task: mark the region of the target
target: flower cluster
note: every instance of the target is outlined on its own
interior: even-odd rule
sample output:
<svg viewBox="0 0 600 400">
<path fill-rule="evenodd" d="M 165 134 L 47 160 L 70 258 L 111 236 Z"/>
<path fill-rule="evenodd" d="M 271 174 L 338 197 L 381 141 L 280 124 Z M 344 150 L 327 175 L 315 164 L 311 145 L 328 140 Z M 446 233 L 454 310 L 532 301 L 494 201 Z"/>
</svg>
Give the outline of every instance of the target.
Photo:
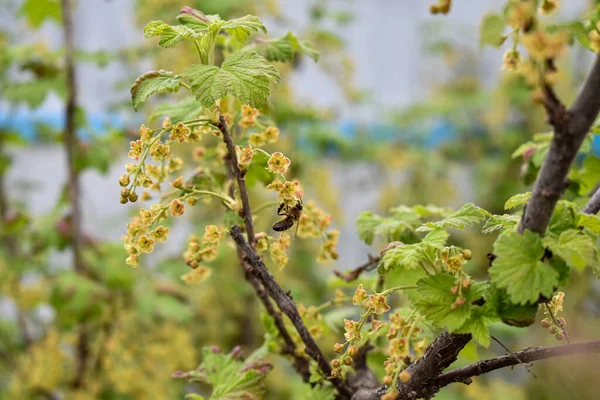
<svg viewBox="0 0 600 400">
<path fill-rule="evenodd" d="M 137 201 L 139 197 L 135 190 L 139 187 L 148 188 L 160 193 L 160 185 L 173 173 L 181 169 L 183 162 L 180 158 L 172 156 L 170 143 L 194 142 L 200 139 L 197 128 L 192 131 L 190 127 L 195 126 L 209 127 L 204 119 L 193 120 L 188 124 L 180 122 L 173 126 L 167 117 L 163 121 L 163 127 L 153 130 L 142 124 L 139 130 L 140 139 L 130 142 L 129 158 L 140 162 L 136 164 L 126 164 L 126 173 L 119 178 L 119 184 L 122 188 L 120 202 L 124 204 Z M 160 164 L 150 164 L 146 162 L 148 155 L 155 162 Z M 146 191 L 141 199 L 145 200 L 151 197 Z M 169 132 L 168 140 L 162 143 L 162 137 Z"/>
<path fill-rule="evenodd" d="M 299 181 L 296 180 L 292 181 L 287 181 L 275 180 L 267 186 L 267 189 L 273 190 L 278 192 L 279 200 L 287 206 L 292 207 L 296 205 L 302 198 L 303 192 L 300 185 Z"/>
<path fill-rule="evenodd" d="M 139 266 L 139 256 L 144 253 L 149 254 L 153 251 L 155 243 L 166 241 L 170 229 L 160 225 L 153 229 L 154 224 L 165 217 L 165 206 L 158 204 L 149 209 L 140 209 L 138 217 L 133 218 L 131 222 L 127 225 L 127 232 L 123 239 L 125 243 L 124 247 L 129 256 L 126 261 L 127 264 L 134 268 Z"/>
<path fill-rule="evenodd" d="M 384 363 L 384 369 L 386 374 L 383 379 L 384 384 L 388 385 L 390 389 L 386 395 L 381 398 L 395 399 L 397 395 L 396 386 L 398 380 L 406 384 L 410 379 L 410 374 L 404 369 L 416 359 L 422 356 L 427 346 L 427 340 L 422 337 L 422 329 L 418 326 L 419 318 L 413 311 L 406 319 L 401 317 L 399 312 L 395 312 L 390 318 L 389 328 L 386 336 L 390 340 L 387 351 L 388 357 Z"/>
<path fill-rule="evenodd" d="M 566 321 L 563 317 L 558 317 L 559 312 L 563 312 L 563 306 L 564 292 L 558 292 L 544 308 L 544 312 L 545 318 L 541 321 L 541 325 L 557 338 L 558 342 L 564 340 L 566 335 L 565 327 L 566 325 Z"/>
<path fill-rule="evenodd" d="M 291 244 L 291 238 L 288 233 L 283 232 L 280 236 L 275 242 L 270 245 L 270 256 L 273 261 L 277 264 L 280 270 L 284 268 L 287 263 L 289 259 L 286 252 Z"/>
<path fill-rule="evenodd" d="M 263 131 L 259 133 L 251 133 L 249 136 L 249 144 L 255 147 L 260 147 L 268 143 L 276 143 L 279 138 L 279 129 L 275 127 L 269 127 Z"/>
<path fill-rule="evenodd" d="M 190 268 L 194 269 L 198 268 L 201 262 L 214 260 L 218 254 L 218 247 L 223 235 L 223 229 L 218 227 L 215 225 L 206 225 L 203 237 L 199 240 L 196 235 L 191 235 L 188 241 L 188 247 L 183 256 L 186 263 Z"/>
</svg>

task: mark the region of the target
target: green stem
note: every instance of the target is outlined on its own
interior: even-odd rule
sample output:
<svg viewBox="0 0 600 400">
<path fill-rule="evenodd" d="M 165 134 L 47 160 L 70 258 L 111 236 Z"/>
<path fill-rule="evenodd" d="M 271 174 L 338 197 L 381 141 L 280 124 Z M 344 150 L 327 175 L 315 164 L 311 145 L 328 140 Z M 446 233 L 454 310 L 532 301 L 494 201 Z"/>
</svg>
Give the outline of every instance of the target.
<svg viewBox="0 0 600 400">
<path fill-rule="evenodd" d="M 403 286 L 398 286 L 390 288 L 378 294 L 382 296 L 387 296 L 395 292 L 408 289 L 416 289 L 419 287 L 416 285 L 405 285 Z"/>
</svg>

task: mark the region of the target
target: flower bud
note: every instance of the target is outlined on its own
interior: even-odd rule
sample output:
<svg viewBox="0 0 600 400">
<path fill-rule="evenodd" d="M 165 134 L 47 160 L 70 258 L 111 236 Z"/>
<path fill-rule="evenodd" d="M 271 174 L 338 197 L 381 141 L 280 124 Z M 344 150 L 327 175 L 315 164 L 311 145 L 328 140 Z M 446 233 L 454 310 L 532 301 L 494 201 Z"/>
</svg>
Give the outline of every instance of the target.
<svg viewBox="0 0 600 400">
<path fill-rule="evenodd" d="M 133 192 L 129 194 L 128 198 L 130 202 L 136 202 L 138 199 L 138 195 L 134 192 Z"/>
<path fill-rule="evenodd" d="M 120 197 L 120 203 L 122 204 L 126 204 L 128 202 L 128 198 L 126 197 Z"/>
<path fill-rule="evenodd" d="M 353 362 L 352 358 L 348 357 L 347 358 L 343 358 L 345 359 L 343 360 L 344 364 L 349 366 L 353 364 Z"/>
<path fill-rule="evenodd" d="M 353 345 L 348 348 L 348 354 L 349 356 L 354 358 L 358 353 L 358 349 L 357 346 Z"/>
<path fill-rule="evenodd" d="M 409 382 L 411 377 L 410 373 L 405 370 L 399 374 L 399 378 L 401 382 L 406 383 L 408 383 Z"/>
<path fill-rule="evenodd" d="M 335 359 L 331 361 L 331 366 L 334 368 L 338 368 L 340 365 L 340 363 L 338 359 Z"/>
<path fill-rule="evenodd" d="M 342 343 L 336 343 L 334 346 L 334 351 L 337 353 L 342 353 L 344 346 Z"/>
<path fill-rule="evenodd" d="M 124 174 L 120 177 L 119 182 L 120 186 L 124 187 L 128 185 L 129 185 L 130 181 L 129 175 L 125 174 Z"/>
<path fill-rule="evenodd" d="M 472 258 L 472 254 L 471 250 L 467 249 L 464 249 L 462 252 L 463 258 L 467 260 L 471 260 Z"/>
</svg>

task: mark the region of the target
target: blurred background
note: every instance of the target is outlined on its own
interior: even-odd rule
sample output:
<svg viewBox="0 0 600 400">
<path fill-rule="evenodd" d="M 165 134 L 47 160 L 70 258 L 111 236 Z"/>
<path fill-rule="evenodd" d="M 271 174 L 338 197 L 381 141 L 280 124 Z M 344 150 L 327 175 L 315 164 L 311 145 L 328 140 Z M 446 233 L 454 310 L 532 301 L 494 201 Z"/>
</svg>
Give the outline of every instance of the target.
<svg viewBox="0 0 600 400">
<path fill-rule="evenodd" d="M 308 198 L 333 215 L 334 226 L 341 230 L 338 261 L 323 265 L 313 260 L 317 244 L 296 240 L 289 265 L 276 275 L 300 303 L 316 306 L 330 299 L 336 288 L 351 292 L 353 286 L 333 276 L 332 271 L 357 267 L 385 243 L 366 246 L 356 234 L 355 220 L 365 210 L 383 214 L 398 204 L 433 204 L 455 208 L 470 200 L 493 213 L 502 213 L 505 200 L 528 189 L 541 162 L 511 155 L 519 146 L 547 128 L 541 108 L 534 103 L 523 79 L 501 71 L 503 50 L 479 45 L 479 24 L 485 13 L 502 11 L 503 1 L 455 1 L 449 16 L 431 16 L 426 0 L 81 0 L 74 3 L 74 31 L 78 98 L 77 121 L 82 150 L 78 166 L 81 171 L 84 232 L 89 245 L 85 256 L 97 273 L 96 279 L 85 279 L 71 272 L 66 156 L 61 143 L 65 97 L 63 30 L 59 3 L 52 0 L 0 0 L 0 204 L 3 220 L 0 259 L 0 398 L 62 398 L 147 399 L 182 398 L 190 387 L 169 378 L 173 371 L 197 366 L 200 347 L 215 344 L 227 350 L 238 344 L 251 351 L 262 343 L 261 310 L 239 271 L 234 254 L 220 254 L 213 277 L 199 289 L 185 287 L 178 277 L 187 270 L 181 256 L 188 234 L 200 232 L 215 218 L 210 209 L 201 209 L 173 226 L 169 240 L 136 271 L 123 264 L 126 255 L 119 242 L 130 216 L 140 205 L 120 205 L 118 180 L 127 162 L 128 141 L 151 116 L 154 107 L 181 97 L 159 97 L 134 114 L 128 89 L 138 75 L 154 68 L 179 71 L 196 57 L 186 46 L 158 51 L 153 40 L 143 40 L 142 27 L 156 18 L 171 24 L 184 4 L 225 19 L 254 13 L 262 19 L 273 38 L 291 31 L 320 51 L 320 62 L 299 55 L 292 65 L 278 65 L 285 82 L 275 89 L 268 109 L 282 131 L 279 149 L 292 159 L 292 175 L 301 179 Z M 478 379 L 471 385 L 445 388 L 440 399 L 597 399 L 597 360 L 587 357 L 536 364 L 534 378 L 523 369 L 502 371 Z M 600 331 L 600 289 L 583 276 L 576 278 L 566 298 L 567 318 L 573 338 L 588 338 Z M 308 399 L 308 390 L 283 358 L 273 357 L 277 368 L 270 374 L 268 399 Z M 568 104 L 590 64 L 593 54 L 575 45 L 562 65 L 557 90 Z M 85 388 L 68 384 L 74 368 L 73 350 L 80 322 L 90 325 L 93 360 Z M 494 236 L 467 230 L 454 239 L 473 251 L 472 275 L 484 277 Z M 534 326 L 526 330 L 501 325 L 495 332 L 512 350 L 552 342 L 552 336 Z M 340 322 L 357 310 L 340 306 L 327 313 L 321 327 L 323 348 L 330 348 L 341 335 Z M 579 19 L 593 1 L 561 1 L 556 21 Z M 460 363 L 503 353 L 502 348 L 479 349 L 471 343 L 462 356 Z M 264 230 L 275 220 L 275 212 L 258 220 Z M 213 304 L 228 304 L 226 315 Z M 375 271 L 364 280 L 375 282 Z"/>
</svg>

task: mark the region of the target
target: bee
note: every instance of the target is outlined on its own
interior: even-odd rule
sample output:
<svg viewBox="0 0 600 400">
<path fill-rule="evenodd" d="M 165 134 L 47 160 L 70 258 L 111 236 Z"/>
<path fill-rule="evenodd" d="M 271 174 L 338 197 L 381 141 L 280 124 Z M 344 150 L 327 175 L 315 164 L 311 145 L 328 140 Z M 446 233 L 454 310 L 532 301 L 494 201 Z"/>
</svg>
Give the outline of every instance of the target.
<svg viewBox="0 0 600 400">
<path fill-rule="evenodd" d="M 302 212 L 302 201 L 301 199 L 293 206 L 287 206 L 284 201 L 279 205 L 278 209 L 277 214 L 286 217 L 275 223 L 272 227 L 274 231 L 281 232 L 285 231 L 289 229 L 296 223 L 300 220 Z M 299 229 L 297 225 L 296 230 Z"/>
</svg>

